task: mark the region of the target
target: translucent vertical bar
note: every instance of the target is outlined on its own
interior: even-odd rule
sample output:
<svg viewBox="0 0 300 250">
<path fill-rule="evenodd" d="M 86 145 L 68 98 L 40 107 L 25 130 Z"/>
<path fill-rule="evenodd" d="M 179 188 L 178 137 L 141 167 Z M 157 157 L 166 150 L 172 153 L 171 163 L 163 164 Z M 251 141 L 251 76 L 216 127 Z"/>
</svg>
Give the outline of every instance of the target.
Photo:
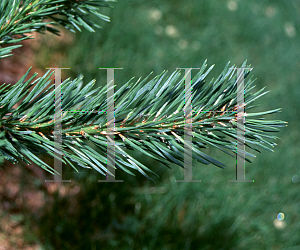
<svg viewBox="0 0 300 250">
<path fill-rule="evenodd" d="M 56 157 L 54 157 L 54 169 L 60 174 L 58 175 L 54 175 L 54 180 L 45 180 L 45 182 L 71 182 L 71 180 L 62 180 L 62 124 L 61 126 L 62 118 L 61 97 L 61 85 L 62 81 L 61 76 L 61 69 L 70 69 L 68 68 L 54 68 L 55 72 L 55 108 L 54 123 L 55 121 L 54 130 L 54 153 Z"/>
<path fill-rule="evenodd" d="M 191 111 L 192 110 L 191 105 L 191 69 L 185 71 L 187 71 L 187 72 L 185 76 L 185 112 L 184 135 L 184 139 L 186 143 L 184 146 L 184 168 L 186 169 L 184 172 L 184 179 L 188 181 L 192 181 L 192 149 L 190 148 L 192 145 L 192 138 L 191 134 L 192 130 Z"/>
<path fill-rule="evenodd" d="M 238 106 L 237 113 L 237 151 L 236 158 L 237 156 L 236 163 L 236 180 L 230 180 L 227 182 L 254 182 L 254 180 L 245 180 L 245 127 L 244 125 L 245 121 L 244 100 L 244 69 L 246 68 L 237 68 L 237 108 Z M 238 152 L 242 154 L 242 156 L 238 155 Z"/>
<path fill-rule="evenodd" d="M 115 126 L 115 120 L 114 99 L 114 69 L 116 68 L 106 68 L 107 70 L 107 170 L 112 174 L 111 176 L 108 172 L 106 175 L 106 180 L 98 180 L 98 182 L 123 182 L 123 180 L 115 180 L 115 147 L 114 134 L 112 134 L 116 131 Z"/>
<path fill-rule="evenodd" d="M 192 95 L 191 88 L 192 90 L 191 83 L 191 70 L 195 68 L 185 68 L 185 106 L 184 113 L 185 117 L 184 128 L 184 142 L 185 140 L 184 149 L 184 180 L 176 180 L 176 182 L 201 182 L 201 180 L 193 180 L 192 175 L 192 104 L 191 100 Z"/>
<path fill-rule="evenodd" d="M 111 137 L 109 138 L 112 139 L 107 141 L 107 167 L 110 172 L 114 175 L 115 175 L 115 146 L 114 135 L 112 134 L 108 134 L 115 131 L 115 126 L 114 105 L 114 69 L 108 69 L 107 72 L 107 84 L 108 82 L 107 88 L 108 86 L 107 95 L 107 133 L 108 133 L 107 137 Z M 114 181 L 116 177 L 109 174 L 107 174 L 106 180 L 109 181 Z"/>
</svg>

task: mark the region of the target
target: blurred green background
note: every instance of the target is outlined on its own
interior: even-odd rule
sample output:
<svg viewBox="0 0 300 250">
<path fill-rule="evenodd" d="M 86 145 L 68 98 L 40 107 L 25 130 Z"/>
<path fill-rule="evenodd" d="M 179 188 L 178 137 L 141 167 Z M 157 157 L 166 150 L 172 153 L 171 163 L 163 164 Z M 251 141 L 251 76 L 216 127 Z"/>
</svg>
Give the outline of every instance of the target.
<svg viewBox="0 0 300 250">
<path fill-rule="evenodd" d="M 65 173 L 65 178 L 75 180 L 80 186 L 80 193 L 70 198 L 57 196 L 55 201 L 47 210 L 42 218 L 31 217 L 30 223 L 39 226 L 33 241 L 39 239 L 45 249 L 252 249 L 300 249 L 300 212 L 299 183 L 294 176 L 300 176 L 299 164 L 300 146 L 299 140 L 300 70 L 300 2 L 295 0 L 284 1 L 280 0 L 250 1 L 232 0 L 228 1 L 204 0 L 152 0 L 121 0 L 113 5 L 114 9 L 103 9 L 102 13 L 111 16 L 111 23 L 96 21 L 104 27 L 94 33 L 87 32 L 77 33 L 71 46 L 60 47 L 59 43 L 52 46 L 43 46 L 37 59 L 42 68 L 47 67 L 47 55 L 55 52 L 64 55 L 56 59 L 57 66 L 72 68 L 63 72 L 63 77 L 76 77 L 82 72 L 86 83 L 96 78 L 98 86 L 106 84 L 106 72 L 98 67 L 121 67 L 125 69 L 115 71 L 115 81 L 117 88 L 132 78 L 146 77 L 153 70 L 153 77 L 165 70 L 172 72 L 178 67 L 200 67 L 207 58 L 209 66 L 215 63 L 215 69 L 208 75 L 208 80 L 219 75 L 228 61 L 240 67 L 245 60 L 255 68 L 251 73 L 256 79 L 256 91 L 266 86 L 270 93 L 256 101 L 261 106 L 256 110 L 267 110 L 281 107 L 283 112 L 268 116 L 269 119 L 283 120 L 290 123 L 277 134 L 280 138 L 274 152 L 264 151 L 254 159 L 252 164 L 246 162 L 246 179 L 256 181 L 252 183 L 227 183 L 235 178 L 235 159 L 209 148 L 206 152 L 225 163 L 228 169 L 222 170 L 214 166 L 199 165 L 193 172 L 193 178 L 202 183 L 179 183 L 174 181 L 183 179 L 183 170 L 174 165 L 171 170 L 143 155 L 134 154 L 139 160 L 159 175 L 154 184 L 138 173 L 133 177 L 117 170 L 115 175 L 124 183 L 97 183 L 104 177 L 94 171 L 79 174 Z M 283 221 L 276 220 L 278 213 L 284 213 L 285 217 Z M 78 205 L 72 205 L 75 199 Z"/>
</svg>

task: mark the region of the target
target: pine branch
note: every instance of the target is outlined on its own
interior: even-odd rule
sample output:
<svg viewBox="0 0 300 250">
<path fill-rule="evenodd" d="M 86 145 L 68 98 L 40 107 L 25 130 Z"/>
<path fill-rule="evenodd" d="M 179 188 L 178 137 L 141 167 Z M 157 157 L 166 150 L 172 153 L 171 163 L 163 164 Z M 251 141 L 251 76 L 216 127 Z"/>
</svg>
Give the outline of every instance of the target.
<svg viewBox="0 0 300 250">
<path fill-rule="evenodd" d="M 131 149 L 149 156 L 168 166 L 171 162 L 183 167 L 185 142 L 182 136 L 184 132 L 184 77 L 180 78 L 180 71 L 175 71 L 167 78 L 167 71 L 150 80 L 148 75 L 143 81 L 131 82 L 132 78 L 115 93 L 115 126 L 116 130 L 110 133 L 115 135 L 116 149 L 116 167 L 134 175 L 129 169 L 135 169 L 151 180 L 145 171 L 156 174 L 123 150 L 126 148 Z M 29 70 L 15 85 L 10 87 L 2 85 L 0 89 L 0 134 L 1 138 L 0 153 L 6 159 L 16 164 L 20 159 L 29 164 L 33 162 L 54 174 L 54 169 L 39 159 L 35 154 L 46 154 L 54 158 L 54 106 L 53 102 L 55 97 L 53 84 L 45 90 L 51 81 L 49 71 L 42 77 L 35 79 L 36 73 L 25 83 Z M 233 156 L 236 152 L 237 128 L 237 81 L 236 72 L 227 65 L 224 70 L 215 81 L 206 82 L 206 78 L 212 67 L 206 70 L 206 61 L 199 72 L 192 80 L 192 98 L 193 110 L 197 110 L 192 117 L 193 133 L 192 150 L 194 159 L 204 164 L 212 164 L 224 169 L 224 164 L 205 154 L 203 149 L 209 146 L 213 146 Z M 93 168 L 102 174 L 106 175 L 107 116 L 105 112 L 92 113 L 88 112 L 64 112 L 62 118 L 62 159 L 65 164 L 69 163 L 77 171 L 76 164 L 85 168 Z M 265 120 L 262 116 L 280 111 L 279 109 L 256 113 L 247 113 L 252 108 L 251 104 L 266 93 L 263 89 L 253 94 L 251 92 L 253 81 L 251 77 L 245 84 L 245 107 L 247 118 L 245 122 L 245 142 L 247 147 L 259 152 L 258 147 L 270 150 L 277 144 L 268 140 L 278 139 L 278 137 L 269 135 L 268 132 L 278 132 L 280 127 L 286 126 L 286 122 L 275 120 Z M 62 110 L 79 110 L 100 111 L 107 110 L 107 86 L 91 90 L 96 81 L 91 81 L 81 90 L 82 78 L 72 80 L 67 78 L 62 84 Z M 12 107 L 24 97 L 26 97 L 17 109 Z M 89 147 L 89 142 L 94 144 L 98 150 Z M 250 72 L 249 70 L 245 72 L 245 80 Z M 246 152 L 247 156 L 256 157 L 250 153 Z M 35 86 L 33 90 L 29 92 L 31 86 Z M 245 62 L 242 67 L 246 66 Z"/>
<path fill-rule="evenodd" d="M 105 21 L 110 22 L 110 18 L 98 12 L 99 7 L 113 7 L 109 4 L 115 0 L 43 0 L 39 1 L 35 0 L 16 0 L 12 1 L 8 0 L 2 0 L 0 3 L 0 59 L 11 55 L 11 51 L 16 48 L 23 46 L 21 45 L 15 45 L 2 48 L 3 45 L 19 42 L 28 39 L 32 39 L 32 35 L 28 35 L 28 33 L 37 32 L 44 33 L 46 30 L 58 36 L 60 31 L 49 25 L 61 25 L 73 32 L 76 30 L 81 31 L 80 25 L 81 26 L 90 31 L 95 32 L 94 28 L 100 28 L 102 27 L 94 23 L 87 18 L 91 14 Z"/>
<path fill-rule="evenodd" d="M 62 84 L 62 110 L 81 110 L 98 111 L 97 113 L 83 112 L 64 112 L 62 119 L 62 161 L 77 170 L 76 166 L 93 168 L 105 176 L 108 171 L 105 166 L 107 162 L 106 150 L 109 134 L 116 135 L 116 167 L 134 175 L 129 169 L 136 169 L 149 179 L 151 179 L 144 171 L 153 172 L 124 151 L 125 148 L 135 150 L 151 157 L 168 166 L 171 162 L 183 167 L 185 141 L 181 138 L 184 133 L 184 78 L 180 79 L 180 71 L 175 71 L 166 79 L 167 71 L 148 81 L 149 76 L 140 82 L 132 83 L 132 79 L 122 86 L 115 94 L 115 131 L 107 133 L 106 113 L 101 111 L 107 110 L 107 86 L 92 90 L 94 80 L 81 89 L 82 79 L 67 79 Z M 39 158 L 37 154 L 45 154 L 57 158 L 54 146 L 54 87 L 49 85 L 52 73 L 48 72 L 38 79 L 35 73 L 29 80 L 25 81 L 31 69 L 13 86 L 3 84 L 0 89 L 0 164 L 5 159 L 14 163 L 23 161 L 29 164 L 33 162 L 53 174 L 57 172 Z M 233 156 L 236 154 L 237 126 L 237 80 L 233 70 L 228 68 L 228 64 L 218 78 L 207 83 L 205 80 L 212 67 L 206 70 L 206 61 L 200 71 L 192 80 L 192 102 L 195 112 L 192 116 L 193 132 L 192 150 L 194 159 L 204 164 L 213 164 L 221 168 L 226 166 L 203 152 L 208 146 L 213 146 Z M 95 15 L 108 22 L 109 18 L 98 13 L 98 7 L 109 7 L 105 0 L 44 0 L 40 1 L 28 0 L 5 0 L 0 3 L 0 46 L 7 45 L 32 38 L 26 34 L 35 31 L 42 33 L 47 30 L 59 36 L 59 31 L 50 26 L 60 24 L 74 32 L 74 28 L 80 31 L 80 25 L 90 31 L 99 26 L 84 17 L 89 13 Z M 280 108 L 260 113 L 247 113 L 245 125 L 245 139 L 247 147 L 259 152 L 258 147 L 270 150 L 276 144 L 269 141 L 278 138 L 267 133 L 276 132 L 286 124 L 282 121 L 266 120 L 260 116 L 278 112 Z M 266 93 L 263 89 L 252 95 L 251 91 L 253 81 L 251 77 L 245 85 L 245 107 L 247 111 L 256 106 L 248 106 Z M 22 45 L 15 45 L 4 48 L 0 47 L 0 58 L 9 56 L 12 50 Z M 13 106 L 22 100 L 21 104 L 15 110 Z M 94 144 L 96 149 L 89 147 L 90 142 Z M 246 152 L 246 156 L 255 157 L 251 153 Z M 248 76 L 250 72 L 246 70 L 244 78 Z M 44 22 L 47 18 L 53 21 Z M 240 156 L 244 152 L 237 152 Z"/>
</svg>

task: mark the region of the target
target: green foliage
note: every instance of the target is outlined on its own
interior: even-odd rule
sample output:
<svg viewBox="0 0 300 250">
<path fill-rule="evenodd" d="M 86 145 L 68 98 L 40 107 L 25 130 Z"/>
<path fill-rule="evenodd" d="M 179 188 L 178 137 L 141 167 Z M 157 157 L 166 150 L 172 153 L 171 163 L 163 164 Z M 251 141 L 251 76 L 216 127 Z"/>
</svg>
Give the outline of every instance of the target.
<svg viewBox="0 0 300 250">
<path fill-rule="evenodd" d="M 230 166 L 224 172 L 217 168 L 198 168 L 194 173 L 194 179 L 202 179 L 201 183 L 175 183 L 175 178 L 170 178 L 170 174 L 178 179 L 182 178 L 181 168 L 174 168 L 175 173 L 166 171 L 153 161 L 142 158 L 140 154 L 136 154 L 144 164 L 155 167 L 161 176 L 160 183 L 152 186 L 140 175 L 133 177 L 121 171 L 117 173 L 118 179 L 126 179 L 124 183 L 97 184 L 97 172 L 63 176 L 67 180 L 81 177 L 79 194 L 74 197 L 55 199 L 55 205 L 48 203 L 41 209 L 46 212 L 42 218 L 29 226 L 28 231 L 37 226 L 37 239 L 33 243 L 42 241 L 44 249 L 223 249 L 299 249 L 300 245 L 299 230 L 299 184 L 291 181 L 293 175 L 299 172 L 299 102 L 300 98 L 299 83 L 299 33 L 293 39 L 285 34 L 285 22 L 294 22 L 297 33 L 299 29 L 299 1 L 201 1 L 197 0 L 179 1 L 146 1 L 136 0 L 134 1 L 120 1 L 113 12 L 111 25 L 105 26 L 100 39 L 98 33 L 89 34 L 85 31 L 70 51 L 66 65 L 71 68 L 84 73 L 85 79 L 101 79 L 105 84 L 105 74 L 100 78 L 98 67 L 112 67 L 129 65 L 116 74 L 118 87 L 133 75 L 139 76 L 152 70 L 161 72 L 166 67 L 172 69 L 182 65 L 196 66 L 206 58 L 216 63 L 215 71 L 221 72 L 224 62 L 229 60 L 240 63 L 246 58 L 253 64 L 258 90 L 267 84 L 272 93 L 259 100 L 260 110 L 264 111 L 271 107 L 283 107 L 283 111 L 280 115 L 281 119 L 289 121 L 289 129 L 282 130 L 278 133 L 281 139 L 274 155 L 267 151 L 256 159 L 253 164 L 246 164 L 246 179 L 255 179 L 255 183 L 225 183 L 235 177 L 234 163 L 230 157 Z M 155 35 L 153 31 L 158 25 L 163 27 L 172 24 L 182 31 L 188 31 L 183 38 L 190 44 L 185 51 L 178 48 L 180 37 L 173 40 L 165 35 Z M 163 18 L 157 23 L 148 23 L 146 14 L 151 7 L 160 10 Z M 272 223 L 279 212 L 284 212 L 286 227 L 278 230 Z M 229 2 L 237 2 L 237 11 L 230 11 L 227 6 Z M 196 41 L 200 43 L 200 49 L 195 51 L 192 45 Z M 211 149 L 202 149 L 216 156 L 221 156 Z M 278 113 L 268 115 L 275 119 Z M 32 182 L 31 174 L 27 179 L 28 183 Z M 89 63 L 91 62 L 95 68 L 94 73 Z M 227 161 L 224 154 L 221 161 Z M 276 13 L 270 17 L 269 13 Z"/>
<path fill-rule="evenodd" d="M 149 81 L 139 79 L 136 83 L 126 82 L 115 94 L 115 121 L 116 130 L 110 134 L 116 135 L 116 167 L 132 174 L 128 167 L 135 169 L 150 178 L 144 171 L 153 172 L 122 149 L 126 147 L 145 154 L 165 164 L 174 163 L 183 167 L 185 142 L 182 138 L 184 131 L 184 77 L 179 80 L 180 72 L 174 71 L 168 79 L 165 72 Z M 26 157 L 46 170 L 54 173 L 52 168 L 38 158 L 35 154 L 40 153 L 54 157 L 54 134 L 52 130 L 54 125 L 54 115 L 53 102 L 55 93 L 52 84 L 47 90 L 43 89 L 50 84 L 49 70 L 44 76 L 34 80 L 35 75 L 25 82 L 29 70 L 18 83 L 11 87 L 1 86 L 1 125 L 7 136 L 3 138 L 6 144 L 0 149 L 4 158 L 14 163 L 18 162 L 18 157 L 30 165 Z M 82 79 L 66 80 L 62 84 L 62 109 L 70 112 L 64 112 L 62 120 L 62 127 L 63 163 L 68 163 L 75 169 L 74 162 L 85 168 L 92 167 L 104 175 L 106 174 L 106 135 L 107 137 L 106 108 L 107 86 L 97 88 L 91 91 L 94 81 L 89 82 L 82 90 Z M 192 146 L 193 156 L 196 160 L 204 164 L 213 164 L 224 169 L 225 165 L 202 152 L 202 148 L 212 145 L 223 151 L 236 152 L 236 129 L 237 123 L 236 112 L 237 106 L 236 86 L 237 82 L 234 70 L 228 65 L 217 79 L 207 84 L 205 80 L 212 67 L 205 71 L 206 67 L 205 62 L 200 71 L 192 81 L 193 96 L 192 101 L 195 113 L 192 117 L 193 130 L 192 135 L 195 139 Z M 276 139 L 277 137 L 269 135 L 265 132 L 277 132 L 279 127 L 286 126 L 280 121 L 266 121 L 262 118 L 252 119 L 259 116 L 280 111 L 277 109 L 264 112 L 247 114 L 250 118 L 245 124 L 245 140 L 248 147 L 260 152 L 256 146 L 271 150 L 268 146 L 272 147 L 276 144 L 264 138 Z M 263 89 L 254 94 L 250 92 L 252 82 L 251 78 L 245 85 L 245 103 L 247 110 L 253 108 L 248 105 L 267 92 L 262 93 Z M 98 151 L 88 146 L 88 140 L 97 146 Z M 17 109 L 12 107 L 26 96 Z M 224 139 L 227 135 L 235 140 Z M 35 86 L 32 91 L 28 93 L 31 86 Z M 245 78 L 250 73 L 246 71 Z M 79 113 L 75 110 L 85 110 Z M 249 153 L 245 153 L 249 156 L 255 156 Z M 99 111 L 93 113 L 87 111 Z"/>
<path fill-rule="evenodd" d="M 81 31 L 80 26 L 92 32 L 96 31 L 92 28 L 100 28 L 100 26 L 91 21 L 86 17 L 90 14 L 94 15 L 103 20 L 109 22 L 110 18 L 98 12 L 99 7 L 110 7 L 109 3 L 115 1 L 111 0 L 92 0 L 87 1 L 83 0 L 43 0 L 39 1 L 27 0 L 16 0 L 12 1 L 8 0 L 3 0 L 0 4 L 0 28 L 0 46 L 18 42 L 32 38 L 26 33 L 38 32 L 43 33 L 46 31 L 58 35 L 60 31 L 49 25 L 61 25 L 73 32 L 76 30 Z M 21 45 L 15 45 L 7 47 L 0 48 L 0 59 L 11 55 L 11 51 L 16 48 L 21 47 Z"/>
<path fill-rule="evenodd" d="M 124 151 L 125 148 L 135 150 L 153 158 L 168 166 L 171 162 L 183 167 L 185 142 L 182 137 L 184 133 L 184 77 L 179 81 L 180 71 L 175 71 L 166 79 L 166 71 L 147 82 L 148 77 L 135 83 L 127 82 L 115 94 L 115 103 L 116 131 L 109 134 L 116 135 L 116 167 L 134 175 L 128 168 L 135 169 L 148 178 L 152 180 L 144 171 L 156 174 L 143 164 Z M 20 159 L 28 164 L 33 162 L 53 174 L 58 174 L 53 168 L 38 158 L 36 154 L 46 154 L 55 158 L 54 135 L 52 129 L 54 125 L 54 111 L 53 107 L 54 93 L 53 85 L 44 90 L 49 84 L 51 75 L 49 70 L 44 76 L 34 80 L 35 75 L 25 82 L 28 72 L 14 86 L 10 87 L 3 85 L 0 90 L 1 98 L 0 123 L 4 144 L 0 150 L 2 157 L 14 163 Z M 82 89 L 82 78 L 73 80 L 67 79 L 62 84 L 62 108 L 69 111 L 64 113 L 62 120 L 62 161 L 69 164 L 78 171 L 73 163 L 85 168 L 93 168 L 102 174 L 110 173 L 105 166 L 107 162 L 106 155 L 106 144 L 107 128 L 105 111 L 107 107 L 106 101 L 107 91 L 106 86 L 91 90 L 94 84 L 94 79 Z M 210 145 L 215 147 L 233 156 L 229 151 L 236 153 L 237 105 L 236 87 L 237 83 L 235 71 L 227 65 L 218 78 L 206 84 L 206 78 L 212 67 L 205 71 L 207 65 L 205 61 L 199 72 L 192 80 L 192 102 L 195 113 L 192 117 L 193 130 L 192 135 L 194 139 L 191 148 L 193 152 L 193 158 L 206 165 L 211 163 L 221 168 L 225 165 L 204 153 L 202 149 Z M 23 24 L 17 21 L 26 11 L 38 8 L 31 14 L 39 20 L 49 15 L 52 19 L 68 28 L 72 25 L 76 27 L 74 20 L 64 9 L 72 9 L 69 4 L 73 4 L 80 10 L 85 7 L 91 12 L 95 13 L 88 2 L 44 1 L 30 4 L 30 0 L 23 3 L 13 4 L 3 3 L 2 9 L 12 8 L 12 12 L 4 12 L 11 22 L 20 25 L 19 33 L 25 32 Z M 285 122 L 268 120 L 256 117 L 278 112 L 280 109 L 256 113 L 247 113 L 247 117 L 253 117 L 245 122 L 245 136 L 246 146 L 258 152 L 257 146 L 270 150 L 276 144 L 264 138 L 278 139 L 274 136 L 270 136 L 267 132 L 277 132 L 279 127 L 285 126 Z M 246 111 L 253 107 L 248 105 L 266 93 L 261 90 L 253 94 L 251 92 L 253 80 L 249 79 L 245 86 L 245 99 Z M 10 38 L 4 39 L 3 44 L 13 40 L 14 31 L 19 28 L 7 25 L 0 30 L 5 34 L 10 34 Z M 65 14 L 69 21 L 63 21 L 52 16 L 56 14 Z M 40 31 L 35 25 L 35 21 L 29 19 L 32 26 L 28 31 Z M 97 113 L 83 112 L 71 112 L 75 110 L 97 111 Z M 17 109 L 12 107 L 25 97 Z M 89 146 L 88 142 L 94 143 L 96 150 Z M 255 157 L 252 153 L 246 152 L 247 156 Z M 244 75 L 245 79 L 249 73 L 249 69 Z M 80 23 L 89 30 L 85 23 Z M 35 88 L 28 93 L 31 86 Z M 242 67 L 247 66 L 245 61 Z M 78 16 L 77 20 L 83 20 Z"/>
</svg>

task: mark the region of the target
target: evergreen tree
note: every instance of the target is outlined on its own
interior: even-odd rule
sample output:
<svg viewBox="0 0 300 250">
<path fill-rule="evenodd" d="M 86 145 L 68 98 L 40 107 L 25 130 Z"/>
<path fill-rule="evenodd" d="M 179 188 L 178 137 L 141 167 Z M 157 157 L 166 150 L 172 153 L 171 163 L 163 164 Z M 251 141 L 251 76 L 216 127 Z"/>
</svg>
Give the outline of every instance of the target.
<svg viewBox="0 0 300 250">
<path fill-rule="evenodd" d="M 150 74 L 143 81 L 132 82 L 132 78 L 115 93 L 115 131 L 108 132 L 107 113 L 98 111 L 107 110 L 107 86 L 92 89 L 95 82 L 91 81 L 83 87 L 83 78 L 66 79 L 61 86 L 63 110 L 86 110 L 98 112 L 64 112 L 62 119 L 62 163 L 71 165 L 78 172 L 76 167 L 93 168 L 105 176 L 108 171 L 106 167 L 107 161 L 107 140 L 110 135 L 115 135 L 116 167 L 134 175 L 129 169 L 137 170 L 150 179 L 145 171 L 156 174 L 124 150 L 131 149 L 151 157 L 168 166 L 173 163 L 183 167 L 185 146 L 189 145 L 184 139 L 185 116 L 184 112 L 185 98 L 184 88 L 185 78 L 180 76 L 180 71 L 176 70 L 169 76 L 164 72 L 150 80 Z M 53 174 L 58 174 L 53 168 L 38 158 L 38 154 L 46 154 L 56 158 L 54 139 L 54 107 L 55 91 L 53 85 L 45 89 L 49 84 L 52 74 L 50 70 L 41 77 L 37 78 L 35 73 L 27 80 L 30 70 L 13 86 L 3 84 L 0 89 L 0 159 L 3 165 L 4 159 L 17 164 L 20 160 L 29 164 L 34 163 Z M 238 116 L 237 111 L 241 108 L 237 104 L 237 75 L 235 70 L 227 64 L 223 71 L 217 79 L 206 82 L 207 76 L 214 66 L 208 68 L 205 61 L 200 70 L 191 80 L 193 109 L 192 122 L 193 130 L 191 134 L 193 138 L 190 148 L 193 152 L 193 159 L 204 164 L 212 164 L 224 169 L 225 165 L 204 153 L 208 146 L 216 147 L 232 156 L 236 154 L 243 155 L 243 151 L 237 153 L 237 140 Z M 88 19 L 89 13 L 106 21 L 110 18 L 99 13 L 99 7 L 111 7 L 111 1 L 99 0 L 44 0 L 40 1 L 28 0 L 3 0 L 0 4 L 0 59 L 12 55 L 11 51 L 23 45 L 10 45 L 33 37 L 26 35 L 35 31 L 43 34 L 46 30 L 58 36 L 60 32 L 51 25 L 61 25 L 73 32 L 81 30 L 81 26 L 93 33 L 99 26 Z M 244 85 L 244 104 L 246 113 L 241 115 L 246 116 L 244 127 L 246 146 L 258 152 L 260 147 L 271 151 L 276 144 L 270 140 L 279 138 L 268 133 L 279 131 L 286 123 L 279 120 L 266 120 L 264 116 L 281 110 L 277 109 L 256 113 L 247 112 L 258 105 L 249 105 L 265 94 L 264 88 L 255 93 L 251 93 L 254 81 L 251 76 Z M 249 76 L 251 70 L 245 70 L 244 79 Z M 245 152 L 246 156 L 256 157 L 249 152 Z M 13 108 L 19 101 L 23 101 L 17 108 Z M 94 143 L 95 149 L 88 145 Z M 245 62 L 241 67 L 248 67 Z M 245 157 L 246 161 L 251 162 L 249 158 Z"/>
</svg>

